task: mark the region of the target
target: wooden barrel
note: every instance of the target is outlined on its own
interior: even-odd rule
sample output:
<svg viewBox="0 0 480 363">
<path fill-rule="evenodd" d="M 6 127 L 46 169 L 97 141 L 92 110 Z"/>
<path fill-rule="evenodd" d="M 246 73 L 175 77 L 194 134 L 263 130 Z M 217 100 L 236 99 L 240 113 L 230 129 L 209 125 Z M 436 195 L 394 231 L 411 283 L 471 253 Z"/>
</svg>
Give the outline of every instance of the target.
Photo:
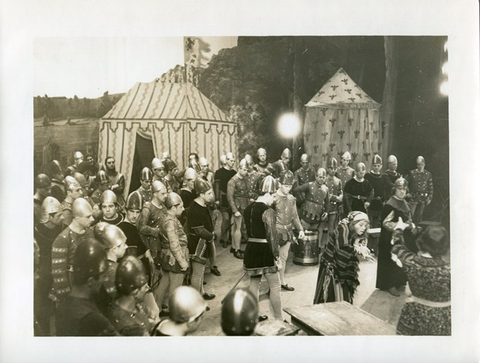
<svg viewBox="0 0 480 363">
<path fill-rule="evenodd" d="M 313 265 L 317 265 L 319 261 L 319 231 L 306 231 L 304 239 L 298 239 L 298 245 L 294 245 L 293 252 L 293 264 L 308 266 Z"/>
</svg>

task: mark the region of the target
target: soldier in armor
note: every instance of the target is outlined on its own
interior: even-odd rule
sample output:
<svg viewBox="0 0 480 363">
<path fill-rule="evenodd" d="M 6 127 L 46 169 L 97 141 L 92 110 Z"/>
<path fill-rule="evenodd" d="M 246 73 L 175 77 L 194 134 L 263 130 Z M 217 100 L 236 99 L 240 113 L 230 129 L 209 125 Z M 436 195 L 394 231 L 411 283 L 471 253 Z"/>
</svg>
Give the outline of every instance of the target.
<svg viewBox="0 0 480 363">
<path fill-rule="evenodd" d="M 184 225 L 186 221 L 188 209 L 191 204 L 196 197 L 196 194 L 194 190 L 194 183 L 197 177 L 196 171 L 192 168 L 188 167 L 185 171 L 183 179 L 183 185 L 180 190 L 179 194 L 182 199 L 185 210 L 180 217 L 180 222 Z"/>
<path fill-rule="evenodd" d="M 239 164 L 239 169 L 236 175 L 235 175 L 228 181 L 227 190 L 227 198 L 233 214 L 234 224 L 232 234 L 233 235 L 232 242 L 232 247 L 230 251 L 236 258 L 241 259 L 244 257 L 241 248 L 243 217 L 243 211 L 250 203 L 250 192 L 247 174 L 248 174 L 247 163 L 245 159 L 242 159 Z"/>
<path fill-rule="evenodd" d="M 137 192 L 141 195 L 143 203 L 152 201 L 152 190 L 151 185 L 152 187 L 153 176 L 152 172 L 148 167 L 144 167 L 141 172 L 141 176 L 140 178 L 141 186 L 135 191 Z"/>
<path fill-rule="evenodd" d="M 34 201 L 34 225 L 36 226 L 39 222 L 41 215 L 41 208 L 43 200 L 51 194 L 51 181 L 49 177 L 45 174 L 38 174 L 35 180 L 35 186 L 36 192 L 33 197 Z"/>
<path fill-rule="evenodd" d="M 175 162 L 169 157 L 163 161 L 163 163 L 165 167 L 165 173 L 166 171 L 165 179 L 168 183 L 172 190 L 172 191 L 177 193 L 180 188 L 181 184 L 177 178 L 178 172 L 179 174 L 178 168 Z"/>
<path fill-rule="evenodd" d="M 101 204 L 100 204 L 102 212 L 102 216 L 101 221 L 106 222 L 110 224 L 117 225 L 121 223 L 124 219 L 123 215 L 119 211 L 120 206 L 117 201 L 117 195 L 110 190 L 105 190 L 102 195 L 101 200 Z"/>
<path fill-rule="evenodd" d="M 116 170 L 115 163 L 115 159 L 110 156 L 105 159 L 106 174 L 110 181 L 110 190 L 114 192 L 117 197 L 118 204 L 121 208 L 118 210 L 123 210 L 125 204 L 125 200 L 123 194 L 125 187 L 125 176 Z"/>
<path fill-rule="evenodd" d="M 398 163 L 397 159 L 395 155 L 390 155 L 387 159 L 387 169 L 384 174 L 388 177 L 389 185 L 388 189 L 391 191 L 391 190 L 394 186 L 395 181 L 402 176 L 397 172 Z"/>
<path fill-rule="evenodd" d="M 168 180 L 165 179 L 166 173 L 166 169 L 164 164 L 160 159 L 156 158 L 154 158 L 151 164 L 153 173 L 154 173 L 153 177 L 153 181 L 160 181 L 166 188 L 168 193 L 172 192 L 172 190 Z"/>
<path fill-rule="evenodd" d="M 314 231 L 319 229 L 322 221 L 326 221 L 328 217 L 328 213 L 327 213 L 330 202 L 329 191 L 325 184 L 327 174 L 325 168 L 318 168 L 315 182 L 310 182 L 301 186 L 296 187 L 293 194 L 305 201 L 301 206 L 299 214 L 303 228 Z"/>
<path fill-rule="evenodd" d="M 57 160 L 53 160 L 50 165 L 50 170 L 52 186 L 51 195 L 61 203 L 65 198 L 65 190 L 63 182 L 64 176 L 60 165 Z"/>
<path fill-rule="evenodd" d="M 382 165 L 382 158 L 376 153 L 373 158 L 372 169 L 370 172 L 365 175 L 365 178 L 370 184 L 374 190 L 374 195 L 370 205 L 368 209 L 368 214 L 371 228 L 377 228 L 381 227 L 381 215 L 384 203 L 388 200 L 391 190 L 389 187 L 389 182 L 387 179 L 386 175 L 381 173 Z"/>
<path fill-rule="evenodd" d="M 272 305 L 274 317 L 279 320 L 283 320 L 279 277 L 278 270 L 282 268 L 279 258 L 279 249 L 276 226 L 276 217 L 274 209 L 271 207 L 274 202 L 274 194 L 277 190 L 276 180 L 271 176 L 266 176 L 262 181 L 259 192 L 259 197 L 245 209 L 244 215 L 248 236 L 248 241 L 243 262 L 245 272 L 250 278 L 250 283 L 249 287 L 258 301 L 259 297 L 259 288 L 262 276 L 265 276 L 270 290 L 269 298 Z M 264 320 L 268 318 L 266 315 L 261 315 L 258 320 Z"/>
<path fill-rule="evenodd" d="M 232 153 L 228 153 L 228 160 L 226 155 L 222 155 L 220 158 L 220 163 L 222 166 L 216 171 L 214 176 L 215 182 L 214 184 L 216 201 L 215 202 L 221 213 L 222 219 L 220 234 L 220 243 L 225 249 L 230 241 L 230 230 L 232 213 L 227 196 L 227 186 L 229 181 L 236 173 L 236 171 L 232 169 L 235 159 L 234 155 Z"/>
<path fill-rule="evenodd" d="M 281 172 L 286 170 L 290 170 L 289 165 L 291 157 L 291 153 L 290 149 L 286 148 L 285 148 L 282 153 L 279 160 L 278 160 L 272 164 L 271 165 L 271 174 L 274 178 L 278 179 L 280 176 Z"/>
<path fill-rule="evenodd" d="M 108 268 L 106 253 L 98 242 L 92 238 L 89 239 L 79 244 L 72 262 L 72 291 L 59 308 L 56 315 L 56 321 L 58 326 L 57 335 L 62 336 L 114 336 L 118 334 L 110 322 L 101 312 L 94 299 L 101 287 Z M 84 205 L 89 205 L 86 201 Z"/>
<path fill-rule="evenodd" d="M 352 211 L 360 211 L 366 214 L 374 195 L 374 191 L 369 182 L 365 179 L 366 167 L 364 163 L 358 162 L 355 169 L 355 174 L 353 178 L 345 184 L 344 191 L 344 209 L 347 214 Z"/>
<path fill-rule="evenodd" d="M 255 170 L 254 166 L 254 162 L 252 156 L 248 154 L 246 154 L 244 159 L 246 160 L 247 170 L 247 176 L 249 195 L 250 199 L 250 203 L 256 199 L 258 195 L 258 190 L 260 183 L 264 176 L 263 174 Z M 246 244 L 246 239 L 245 242 Z"/>
<path fill-rule="evenodd" d="M 113 301 L 109 308 L 107 316 L 117 331 L 124 336 L 149 336 L 153 334 L 153 330 L 155 326 L 159 321 L 159 316 L 150 315 L 145 305 L 145 299 L 152 293 L 148 284 L 148 277 L 142 263 L 135 256 L 126 256 L 118 265 L 115 280 L 115 284 L 118 295 L 117 299 Z"/>
<path fill-rule="evenodd" d="M 221 317 L 221 325 L 224 333 L 229 336 L 249 336 L 253 334 L 258 321 L 259 308 L 258 300 L 251 290 L 243 288 L 236 288 L 226 296 L 222 306 Z"/>
<path fill-rule="evenodd" d="M 74 162 L 73 166 L 72 164 L 71 166 L 72 174 L 84 160 L 84 156 L 83 155 L 80 151 L 76 151 L 73 156 Z"/>
<path fill-rule="evenodd" d="M 294 183 L 292 189 L 294 189 L 298 186 L 304 185 L 304 184 L 315 181 L 315 171 L 309 166 L 310 162 L 310 157 L 305 153 L 301 155 L 300 160 L 301 167 L 294 172 Z M 297 199 L 297 207 L 299 208 L 304 201 L 305 200 Z"/>
<path fill-rule="evenodd" d="M 88 181 L 86 177 L 82 174 L 78 172 L 74 172 L 73 176 L 77 181 L 80 185 L 82 187 L 83 195 L 82 197 L 88 201 L 92 206 L 95 204 L 93 200 L 91 200 L 90 196 L 93 192 L 94 191 L 90 189 L 90 186 Z"/>
<path fill-rule="evenodd" d="M 64 218 L 63 222 L 64 226 L 68 226 L 72 221 L 72 206 L 74 202 L 77 198 L 83 197 L 83 190 L 80 184 L 76 180 L 76 179 L 71 176 L 66 176 L 64 180 L 65 189 L 67 194 L 63 202 L 62 201 L 62 206 Z"/>
<path fill-rule="evenodd" d="M 101 197 L 104 191 L 110 189 L 110 180 L 107 176 L 105 172 L 106 171 L 100 170 L 97 175 L 96 178 L 96 183 L 97 187 L 90 197 L 93 202 L 98 206 L 101 202 Z"/>
<path fill-rule="evenodd" d="M 208 160 L 204 157 L 200 157 L 198 162 L 200 169 L 198 176 L 209 182 L 212 186 L 214 182 L 214 173 L 209 169 L 209 165 Z"/>
<path fill-rule="evenodd" d="M 327 176 L 325 180 L 325 184 L 329 191 L 330 198 L 330 202 L 327 209 L 328 217 L 328 235 L 336 231 L 339 220 L 339 217 L 342 205 L 343 197 L 343 188 L 342 181 L 334 175 L 337 173 L 338 161 L 333 157 L 328 160 L 327 165 Z"/>
<path fill-rule="evenodd" d="M 293 231 L 294 227 L 299 233 L 299 238 L 302 239 L 305 237 L 304 229 L 301 223 L 297 212 L 296 203 L 296 199 L 290 194 L 294 181 L 294 174 L 290 171 L 285 171 L 280 177 L 280 186 L 274 195 L 275 199 L 275 203 L 274 207 L 276 214 L 276 228 L 278 237 L 280 261 L 283 268 L 279 270 L 279 274 L 281 286 L 282 289 L 288 291 L 294 291 L 294 288 L 286 283 L 284 277 L 289 250 L 292 242 L 297 243 Z"/>
<path fill-rule="evenodd" d="M 339 178 L 342 182 L 342 185 L 345 186 L 348 181 L 352 179 L 355 172 L 354 169 L 349 166 L 349 165 L 351 161 L 351 156 L 350 152 L 347 151 L 342 155 L 341 160 L 341 164 L 339 168 L 338 167 L 337 172 L 335 176 Z M 346 217 L 347 212 L 343 213 Z"/>
<path fill-rule="evenodd" d="M 203 316 L 208 306 L 198 291 L 191 287 L 187 286 L 180 286 L 171 294 L 169 299 L 170 313 L 169 318 L 161 321 L 156 330 L 155 335 L 160 336 L 185 336 L 196 331 L 199 327 L 203 319 Z"/>
<path fill-rule="evenodd" d="M 260 147 L 257 151 L 257 156 L 258 162 L 254 166 L 254 168 L 257 172 L 261 173 L 263 177 L 264 177 L 271 174 L 272 166 L 267 160 L 267 153 L 265 149 Z"/>
<path fill-rule="evenodd" d="M 417 169 L 411 170 L 407 179 L 410 191 L 408 198 L 414 224 L 419 224 L 422 220 L 424 209 L 427 206 L 431 203 L 433 196 L 433 181 L 431 173 L 425 169 L 425 160 L 422 156 L 418 156 L 416 160 L 417 165 Z"/>
</svg>

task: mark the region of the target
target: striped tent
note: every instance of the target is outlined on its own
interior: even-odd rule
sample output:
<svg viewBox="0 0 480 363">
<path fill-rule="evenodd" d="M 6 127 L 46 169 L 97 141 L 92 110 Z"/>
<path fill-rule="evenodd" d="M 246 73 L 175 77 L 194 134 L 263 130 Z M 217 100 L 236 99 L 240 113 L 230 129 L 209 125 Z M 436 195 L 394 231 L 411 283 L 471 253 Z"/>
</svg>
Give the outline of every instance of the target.
<svg viewBox="0 0 480 363">
<path fill-rule="evenodd" d="M 304 129 L 304 143 L 307 154 L 311 155 L 311 163 L 316 167 L 325 167 L 329 156 L 333 156 L 338 160 L 345 151 L 351 152 L 353 164 L 362 160 L 369 168 L 375 153 L 384 157 L 382 145 L 384 138 L 384 130 L 379 119 L 379 110 L 381 106 L 356 84 L 341 67 L 313 97 L 306 105 L 306 113 Z"/>
<path fill-rule="evenodd" d="M 228 120 L 227 116 L 212 102 L 190 83 L 168 83 L 157 80 L 150 83 L 138 83 L 124 95 L 100 121 L 98 154 L 100 160 L 104 160 L 106 156 L 113 156 L 117 162 L 117 169 L 127 177 L 126 195 L 129 191 L 134 158 L 136 138 L 137 134 L 152 142 L 155 155 L 160 158 L 164 151 L 168 151 L 173 159 L 181 169 L 185 167 L 189 153 L 194 152 L 206 157 L 210 164 L 210 168 L 214 170 L 219 168 L 219 155 L 224 154 L 229 151 L 236 153 L 237 147 L 236 124 Z"/>
</svg>

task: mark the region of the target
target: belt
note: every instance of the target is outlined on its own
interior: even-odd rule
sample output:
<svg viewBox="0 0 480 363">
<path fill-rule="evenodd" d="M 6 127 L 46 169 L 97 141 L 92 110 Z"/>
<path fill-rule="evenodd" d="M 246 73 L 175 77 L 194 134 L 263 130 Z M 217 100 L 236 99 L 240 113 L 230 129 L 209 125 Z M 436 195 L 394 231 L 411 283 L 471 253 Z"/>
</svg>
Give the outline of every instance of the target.
<svg viewBox="0 0 480 363">
<path fill-rule="evenodd" d="M 451 301 L 440 302 L 436 302 L 427 300 L 412 295 L 408 297 L 407 296 L 406 303 L 412 303 L 412 302 L 420 304 L 426 306 L 436 308 L 442 308 L 451 306 Z"/>
<path fill-rule="evenodd" d="M 286 230 L 288 231 L 292 229 L 293 228 L 293 224 L 291 223 L 289 224 L 284 225 L 282 224 L 276 224 L 276 228 L 282 230 Z"/>
<path fill-rule="evenodd" d="M 354 199 L 363 200 L 368 200 L 368 198 L 364 196 L 358 195 L 352 195 L 348 193 L 346 193 L 346 196 Z"/>
<path fill-rule="evenodd" d="M 248 238 L 248 242 L 263 243 L 268 243 L 267 239 L 261 238 Z"/>
</svg>

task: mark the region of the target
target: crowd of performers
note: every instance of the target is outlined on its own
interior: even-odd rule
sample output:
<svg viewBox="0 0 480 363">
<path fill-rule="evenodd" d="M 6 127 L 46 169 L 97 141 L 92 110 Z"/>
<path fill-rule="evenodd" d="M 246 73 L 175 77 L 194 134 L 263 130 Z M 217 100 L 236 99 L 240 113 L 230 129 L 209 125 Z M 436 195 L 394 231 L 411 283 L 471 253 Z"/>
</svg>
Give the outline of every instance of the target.
<svg viewBox="0 0 480 363">
<path fill-rule="evenodd" d="M 35 177 L 34 211 L 36 264 L 34 306 L 36 334 L 64 336 L 117 335 L 186 335 L 196 330 L 215 295 L 205 291 L 204 273 L 207 265 L 213 275 L 222 276 L 216 264 L 216 242 L 242 262 L 245 275 L 249 277 L 249 289 L 233 289 L 225 298 L 222 308 L 222 329 L 228 335 L 252 335 L 256 322 L 269 318 L 258 313 L 259 288 L 262 277 L 266 280 L 274 319 L 283 320 L 281 291 L 295 291 L 285 280 L 285 267 L 291 247 L 313 249 L 321 257 L 314 303 L 344 300 L 352 303 L 358 280 L 359 265 L 378 256 L 377 287 L 399 297 L 404 285 L 409 296 L 398 325 L 400 334 L 450 334 L 450 265 L 445 256 L 449 249 L 448 232 L 442 227 L 419 228 L 424 209 L 433 199 L 432 174 L 426 170 L 424 157 L 417 157 L 417 168 L 403 178 L 397 171 L 397 158 L 391 154 L 387 161 L 387 170 L 382 174 L 382 159 L 375 154 L 372 170 L 367 173 L 365 163 L 359 162 L 351 169 L 351 156 L 347 150 L 339 163 L 332 156 L 324 167 L 313 170 L 307 154 L 300 157 L 301 167 L 294 172 L 290 170 L 291 152 L 286 148 L 277 161 L 269 163 L 265 149 L 259 148 L 256 161 L 248 154 L 237 163 L 232 152 L 220 156 L 220 169 L 212 171 L 206 158 L 191 152 L 186 169 L 180 170 L 167 152 L 142 169 L 140 178 L 141 186 L 124 198 L 125 176 L 116 170 L 115 159 L 108 156 L 101 167 L 91 155 L 74 154 L 74 164 L 64 169 L 55 159 L 47 172 Z M 378 246 L 368 241 L 369 228 L 381 228 Z M 216 218 L 221 218 L 220 235 L 215 234 Z"/>
</svg>

